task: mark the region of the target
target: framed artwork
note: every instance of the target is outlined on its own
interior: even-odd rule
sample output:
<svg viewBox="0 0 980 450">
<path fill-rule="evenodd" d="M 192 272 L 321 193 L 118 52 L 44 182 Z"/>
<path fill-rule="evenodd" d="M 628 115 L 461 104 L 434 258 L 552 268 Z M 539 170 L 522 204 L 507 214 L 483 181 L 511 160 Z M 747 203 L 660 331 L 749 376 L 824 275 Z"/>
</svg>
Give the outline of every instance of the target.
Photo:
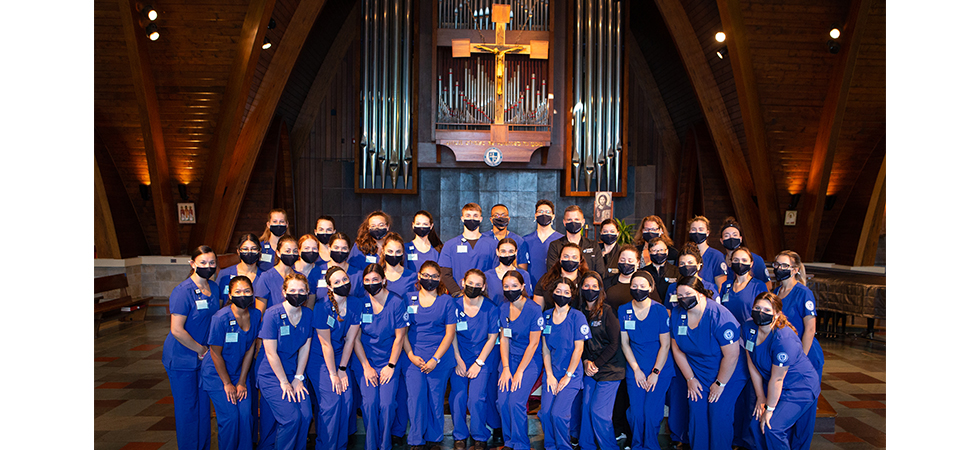
<svg viewBox="0 0 980 450">
<path fill-rule="evenodd" d="M 594 208 L 594 224 L 597 225 L 605 220 L 613 217 L 613 211 L 612 192 L 606 191 L 601 191 L 595 193 Z"/>
<path fill-rule="evenodd" d="M 178 212 L 179 224 L 196 224 L 195 203 L 177 203 Z"/>
</svg>

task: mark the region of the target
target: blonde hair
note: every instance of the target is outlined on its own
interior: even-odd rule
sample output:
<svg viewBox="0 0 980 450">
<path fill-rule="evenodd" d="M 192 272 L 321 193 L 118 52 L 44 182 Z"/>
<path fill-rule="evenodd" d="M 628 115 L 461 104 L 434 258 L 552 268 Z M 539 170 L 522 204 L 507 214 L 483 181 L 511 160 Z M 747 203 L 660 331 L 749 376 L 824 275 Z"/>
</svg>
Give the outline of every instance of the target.
<svg viewBox="0 0 980 450">
<path fill-rule="evenodd" d="M 283 215 L 286 219 L 286 226 L 287 226 L 285 234 L 289 234 L 289 223 L 287 214 L 285 210 L 277 208 L 270 211 L 268 215 L 267 222 L 266 226 L 264 231 L 260 237 L 260 241 L 267 242 L 270 240 L 272 235 L 271 230 L 268 224 L 272 219 L 272 215 L 278 213 Z"/>
<path fill-rule="evenodd" d="M 805 286 L 806 286 L 806 276 L 805 267 L 798 253 L 790 250 L 784 250 L 776 255 L 774 261 L 780 256 L 786 256 L 791 259 L 791 265 L 798 267 L 799 270 L 796 276 L 797 281 Z"/>
</svg>

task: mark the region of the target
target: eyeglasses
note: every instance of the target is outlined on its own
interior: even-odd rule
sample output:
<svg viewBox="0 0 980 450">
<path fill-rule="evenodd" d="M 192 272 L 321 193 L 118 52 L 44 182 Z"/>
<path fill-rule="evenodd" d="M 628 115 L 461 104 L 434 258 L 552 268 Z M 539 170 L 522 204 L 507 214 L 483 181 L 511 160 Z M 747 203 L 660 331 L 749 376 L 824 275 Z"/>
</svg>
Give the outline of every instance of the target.
<svg viewBox="0 0 980 450">
<path fill-rule="evenodd" d="M 493 218 L 509 218 L 509 214 L 508 213 L 504 213 L 502 214 L 494 214 L 490 217 Z"/>
<path fill-rule="evenodd" d="M 536 211 L 536 214 L 553 215 L 553 212 L 549 210 L 546 210 L 540 209 Z"/>
<path fill-rule="evenodd" d="M 424 274 L 420 274 L 420 278 L 428 280 L 438 280 L 440 279 L 439 275 L 432 275 Z"/>
<path fill-rule="evenodd" d="M 773 263 L 772 267 L 775 269 L 789 269 L 793 267 L 795 267 L 789 264 L 783 264 Z"/>
</svg>

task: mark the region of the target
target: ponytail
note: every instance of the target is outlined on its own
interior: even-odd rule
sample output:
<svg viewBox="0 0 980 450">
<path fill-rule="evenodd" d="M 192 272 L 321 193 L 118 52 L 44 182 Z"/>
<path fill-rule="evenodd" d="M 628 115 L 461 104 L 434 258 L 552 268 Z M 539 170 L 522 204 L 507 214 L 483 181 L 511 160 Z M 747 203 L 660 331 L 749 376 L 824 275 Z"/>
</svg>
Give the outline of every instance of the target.
<svg viewBox="0 0 980 450">
<path fill-rule="evenodd" d="M 785 314 L 782 313 L 782 300 L 776 295 L 769 292 L 761 292 L 755 299 L 753 303 L 753 307 L 759 302 L 764 300 L 769 302 L 772 306 L 774 318 L 772 325 L 772 329 L 780 329 L 786 327 L 788 327 L 794 331 L 794 333 L 798 333 L 796 329 L 789 321 Z"/>
<path fill-rule="evenodd" d="M 339 321 L 343 321 L 344 320 L 342 316 L 339 311 L 339 305 L 334 296 L 332 287 L 329 280 L 332 275 L 338 271 L 343 272 L 344 270 L 338 266 L 334 266 L 328 269 L 324 277 L 328 286 L 328 292 L 327 299 L 331 302 L 333 310 Z"/>
<path fill-rule="evenodd" d="M 781 256 L 786 256 L 791 259 L 792 265 L 798 267 L 798 272 L 796 275 L 796 281 L 800 283 L 804 286 L 806 286 L 806 274 L 805 267 L 798 253 L 790 250 L 784 250 L 776 255 L 775 259 Z"/>
</svg>

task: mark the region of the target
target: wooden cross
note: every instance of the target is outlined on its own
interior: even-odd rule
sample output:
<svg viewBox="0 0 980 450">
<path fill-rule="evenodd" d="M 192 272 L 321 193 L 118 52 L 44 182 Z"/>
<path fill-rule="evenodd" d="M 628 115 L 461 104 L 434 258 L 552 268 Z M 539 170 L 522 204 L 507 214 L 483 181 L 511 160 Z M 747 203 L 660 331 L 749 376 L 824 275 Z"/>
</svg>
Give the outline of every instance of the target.
<svg viewBox="0 0 980 450">
<path fill-rule="evenodd" d="M 510 20 L 510 5 L 502 4 L 494 4 L 492 11 L 492 20 L 495 25 L 495 40 L 494 44 L 486 43 L 471 43 L 469 39 L 452 39 L 453 57 L 470 57 L 472 52 L 495 54 L 495 60 L 496 97 L 493 122 L 499 125 L 504 124 L 504 116 L 506 105 L 505 92 L 504 88 L 506 80 L 505 59 L 505 54 L 529 54 L 532 59 L 547 59 L 549 42 L 541 40 L 531 40 L 530 45 L 510 44 L 505 44 L 505 35 L 506 25 Z"/>
</svg>

